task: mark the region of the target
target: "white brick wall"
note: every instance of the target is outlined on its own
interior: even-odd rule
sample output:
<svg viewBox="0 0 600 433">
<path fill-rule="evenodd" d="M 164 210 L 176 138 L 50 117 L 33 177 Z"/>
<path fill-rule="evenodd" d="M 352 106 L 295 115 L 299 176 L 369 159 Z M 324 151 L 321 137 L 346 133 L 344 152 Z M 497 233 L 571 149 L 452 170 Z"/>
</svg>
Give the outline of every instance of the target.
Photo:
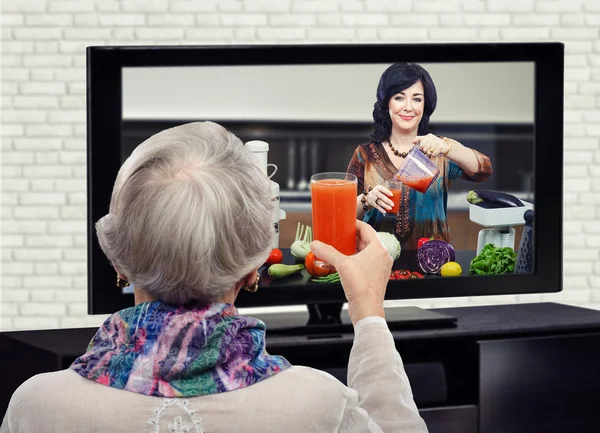
<svg viewBox="0 0 600 433">
<path fill-rule="evenodd" d="M 91 326 L 98 326 L 105 316 L 86 317 L 85 156 L 85 47 L 92 44 L 210 44 L 311 42 L 506 41 L 560 40 L 566 42 L 565 125 L 565 290 L 560 294 L 437 299 L 397 302 L 427 307 L 495 303 L 532 302 L 551 300 L 600 309 L 600 199 L 600 0 L 421 0 L 417 1 L 361 0 L 204 1 L 170 0 L 113 1 L 105 0 L 2 0 L 2 90 L 2 197 L 2 261 L 0 325 L 1 330 Z"/>
</svg>

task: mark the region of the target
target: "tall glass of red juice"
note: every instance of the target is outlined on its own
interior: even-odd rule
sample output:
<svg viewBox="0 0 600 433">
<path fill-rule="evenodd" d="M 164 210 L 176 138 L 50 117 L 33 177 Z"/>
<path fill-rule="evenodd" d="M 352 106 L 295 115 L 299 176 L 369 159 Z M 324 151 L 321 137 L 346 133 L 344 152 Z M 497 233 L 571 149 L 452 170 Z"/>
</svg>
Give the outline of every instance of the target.
<svg viewBox="0 0 600 433">
<path fill-rule="evenodd" d="M 313 238 L 332 246 L 345 255 L 353 255 L 356 251 L 356 229 L 357 177 L 351 174 L 336 172 L 314 174 L 311 179 L 312 223 Z M 319 266 L 332 268 L 334 267 L 315 256 L 315 260 Z"/>
<path fill-rule="evenodd" d="M 392 192 L 393 196 L 389 198 L 393 201 L 393 206 L 391 210 L 390 210 L 385 213 L 392 214 L 398 214 L 399 212 L 401 192 L 402 190 L 402 182 L 395 180 L 386 180 L 383 185 Z"/>
</svg>

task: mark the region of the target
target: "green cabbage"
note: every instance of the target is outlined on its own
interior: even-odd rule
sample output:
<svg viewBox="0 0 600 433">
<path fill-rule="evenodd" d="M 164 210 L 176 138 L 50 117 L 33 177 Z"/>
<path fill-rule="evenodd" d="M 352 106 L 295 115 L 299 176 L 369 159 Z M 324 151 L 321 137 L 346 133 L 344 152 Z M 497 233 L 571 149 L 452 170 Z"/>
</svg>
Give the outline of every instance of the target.
<svg viewBox="0 0 600 433">
<path fill-rule="evenodd" d="M 388 251 L 388 252 L 395 262 L 400 256 L 401 252 L 401 248 L 400 243 L 396 237 L 396 236 L 390 233 L 384 232 L 377 232 L 378 237 L 382 242 Z"/>
</svg>

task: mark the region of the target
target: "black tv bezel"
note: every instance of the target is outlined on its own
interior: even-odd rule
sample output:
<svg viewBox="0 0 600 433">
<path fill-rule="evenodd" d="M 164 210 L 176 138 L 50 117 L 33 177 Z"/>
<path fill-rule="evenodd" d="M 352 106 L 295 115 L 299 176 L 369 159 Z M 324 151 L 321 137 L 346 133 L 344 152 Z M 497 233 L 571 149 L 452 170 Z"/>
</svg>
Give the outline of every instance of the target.
<svg viewBox="0 0 600 433">
<path fill-rule="evenodd" d="M 99 246 L 94 227 L 95 222 L 108 212 L 113 184 L 121 164 L 122 83 L 121 69 L 128 67 L 324 64 L 389 63 L 408 61 L 419 63 L 480 62 L 535 62 L 535 202 L 536 210 L 535 233 L 535 274 L 479 276 L 402 281 L 389 281 L 386 300 L 561 292 L 562 288 L 563 132 L 564 44 L 557 42 L 537 43 L 462 43 L 440 44 L 360 44 L 221 46 L 100 46 L 87 48 L 87 192 L 88 280 L 88 313 L 93 314 L 108 314 L 133 305 L 133 294 L 124 294 L 115 286 L 116 276 Z M 239 307 L 335 303 L 345 302 L 344 294 L 338 284 L 307 290 L 271 290 L 267 287 L 254 294 L 242 293 L 235 303 Z M 519 95 L 515 95 L 515 104 L 519 103 Z"/>
</svg>

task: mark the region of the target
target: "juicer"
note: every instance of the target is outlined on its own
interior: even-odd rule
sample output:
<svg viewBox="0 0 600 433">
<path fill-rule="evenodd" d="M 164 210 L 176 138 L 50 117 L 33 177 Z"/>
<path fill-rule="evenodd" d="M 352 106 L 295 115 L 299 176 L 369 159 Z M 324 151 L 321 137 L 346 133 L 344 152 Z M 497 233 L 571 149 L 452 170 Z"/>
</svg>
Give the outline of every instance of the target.
<svg viewBox="0 0 600 433">
<path fill-rule="evenodd" d="M 277 166 L 274 164 L 268 164 L 268 157 L 269 145 L 267 142 L 259 140 L 253 140 L 244 144 L 254 155 L 265 173 L 270 178 L 277 172 Z M 279 248 L 279 222 L 286 219 L 286 212 L 280 208 L 280 189 L 279 184 L 271 180 L 270 179 L 271 190 L 271 199 L 273 203 L 272 222 L 275 229 L 275 235 L 273 241 L 273 248 Z M 269 176 L 268 171 L 269 166 L 275 168 Z"/>
<path fill-rule="evenodd" d="M 520 226 L 525 225 L 525 213 L 529 210 L 533 210 L 534 204 L 521 200 L 524 206 L 512 207 L 493 207 L 484 202 L 477 204 L 469 203 L 469 220 L 485 228 L 479 230 L 476 255 L 478 255 L 486 244 L 492 243 L 497 247 L 508 247 L 514 250 L 515 246 L 515 226 Z"/>
</svg>

